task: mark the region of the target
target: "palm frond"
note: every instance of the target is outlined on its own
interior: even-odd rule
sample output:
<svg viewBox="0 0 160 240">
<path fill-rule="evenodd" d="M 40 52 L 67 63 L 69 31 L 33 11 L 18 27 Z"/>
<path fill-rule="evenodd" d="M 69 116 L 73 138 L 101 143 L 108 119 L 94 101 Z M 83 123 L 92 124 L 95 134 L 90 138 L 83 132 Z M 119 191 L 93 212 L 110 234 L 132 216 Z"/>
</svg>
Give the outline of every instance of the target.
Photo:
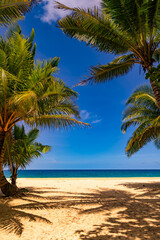
<svg viewBox="0 0 160 240">
<path fill-rule="evenodd" d="M 158 49 L 155 49 L 153 56 L 153 57 L 157 63 L 158 62 L 160 61 L 160 48 L 156 48 Z M 160 36 L 159 37 L 160 39 Z"/>
<path fill-rule="evenodd" d="M 15 124 L 23 120 L 31 125 L 38 124 L 44 127 L 46 126 L 64 128 L 78 125 L 87 126 L 89 125 L 76 120 L 79 118 L 79 110 L 74 101 L 78 94 L 70 88 L 61 80 L 57 79 L 54 75 L 58 68 L 59 57 L 56 57 L 47 61 L 39 62 L 36 65 L 33 60 L 33 49 L 34 31 L 32 31 L 29 38 L 25 38 L 22 34 L 19 27 L 10 29 L 10 33 L 7 37 L 7 45 L 2 37 L 0 43 L 0 58 L 3 60 L 0 64 L 0 97 L 2 100 L 0 103 L 1 118 L 0 127 L 10 130 Z M 2 122 L 6 122 L 6 126 L 3 126 Z M 5 69 L 1 68 L 6 65 Z"/>
<path fill-rule="evenodd" d="M 95 48 L 99 51 L 108 52 L 116 55 L 125 54 L 132 55 L 132 58 L 124 60 L 123 56 L 117 58 L 117 62 L 115 61 L 105 65 L 106 66 L 99 65 L 96 67 L 91 67 L 90 75 L 87 80 L 82 81 L 82 84 L 86 84 L 92 80 L 96 83 L 102 82 L 109 79 L 112 79 L 116 76 L 120 76 L 127 73 L 131 70 L 133 65 L 137 63 L 141 65 L 144 71 L 152 67 L 155 61 L 159 61 L 159 52 L 160 36 L 159 32 L 160 20 L 160 3 L 158 0 L 150 1 L 141 0 L 143 1 L 131 0 L 118 0 L 114 1 L 108 0 L 102 0 L 101 4 L 101 8 L 94 7 L 94 9 L 72 8 L 58 2 L 56 4 L 57 8 L 69 11 L 69 14 L 65 17 L 58 21 L 58 25 L 66 36 L 77 39 L 86 43 L 90 46 Z M 123 66 L 116 71 L 117 66 L 113 66 L 113 64 L 122 64 L 123 61 Z M 110 69 L 112 73 L 109 73 Z"/>
<path fill-rule="evenodd" d="M 133 0 L 124 1 L 118 0 L 115 1 L 103 0 L 101 4 L 102 8 L 102 9 L 105 13 L 110 15 L 113 20 L 114 20 L 115 24 L 119 25 L 123 30 L 129 32 L 129 33 L 135 41 L 137 41 L 139 30 L 139 24 L 140 24 L 138 20 L 138 12 L 137 1 Z"/>
<path fill-rule="evenodd" d="M 42 115 L 38 117 L 38 116 L 35 118 L 29 118 L 25 119 L 25 122 L 31 126 L 35 126 L 34 125 L 43 127 L 47 127 L 52 128 L 50 127 L 57 129 L 66 129 L 71 127 L 80 126 L 82 127 L 87 126 L 89 127 L 90 125 L 87 123 L 82 122 L 68 115 L 64 115 L 58 114 L 60 115 Z"/>
<path fill-rule="evenodd" d="M 37 139 L 39 134 L 39 130 L 35 128 L 30 130 L 28 133 L 26 133 L 23 125 L 21 126 L 15 125 L 12 131 L 12 137 L 8 136 L 6 140 L 6 144 L 8 144 L 9 148 L 5 153 L 5 157 L 6 161 L 5 160 L 5 165 L 9 165 L 10 167 L 14 169 L 14 171 L 12 171 L 12 175 L 14 175 L 18 174 L 18 169 L 21 168 L 26 168 L 26 166 L 34 159 L 32 158 L 37 158 L 41 156 L 42 153 L 45 153 L 51 150 L 51 146 L 47 145 L 43 145 L 42 143 L 36 142 L 36 138 Z"/>
<path fill-rule="evenodd" d="M 136 130 L 133 133 L 127 144 L 126 151 L 127 155 L 130 156 L 136 152 L 149 142 L 154 141 L 157 147 L 158 145 L 158 141 L 160 134 L 160 111 L 157 104 L 155 99 L 153 96 L 153 92 L 151 88 L 151 87 L 145 85 L 140 87 L 134 91 L 134 92 L 129 98 L 126 103 L 127 107 L 124 112 L 123 115 L 123 122 L 121 128 L 121 129 L 124 133 L 131 126 L 137 126 Z"/>
<path fill-rule="evenodd" d="M 135 62 L 134 60 L 127 60 L 129 61 L 114 63 L 116 62 L 112 62 L 106 65 L 99 65 L 94 67 L 92 66 L 90 70 L 90 77 L 85 80 L 81 81 L 78 85 L 84 85 L 89 83 L 92 81 L 95 83 L 101 83 L 106 81 L 107 80 L 111 80 L 114 78 L 119 77 L 117 76 L 122 76 L 129 72 L 132 68 Z"/>
<path fill-rule="evenodd" d="M 132 44 L 127 41 L 127 37 L 125 38 L 117 28 L 113 21 L 112 21 L 97 8 L 91 9 L 69 8 L 66 6 L 57 2 L 57 8 L 59 8 L 68 10 L 72 10 L 72 14 L 58 21 L 58 25 L 66 35 L 79 40 L 88 43 L 86 44 L 96 48 L 98 49 L 96 50 L 107 52 L 119 54 L 124 53 L 126 53 L 131 45 Z"/>
<path fill-rule="evenodd" d="M 154 0 L 156 1 L 148 1 L 148 4 L 147 9 L 148 7 L 147 11 L 148 10 L 147 14 L 148 12 L 147 18 L 148 16 L 147 20 L 148 28 L 150 32 L 150 39 L 153 40 L 152 36 L 153 34 L 154 28 L 159 28 L 160 20 L 160 11 L 159 0 Z"/>
<path fill-rule="evenodd" d="M 31 10 L 33 4 L 37 2 L 36 1 L 30 0 L 2 0 L 0 3 L 0 24 L 1 26 L 5 26 L 10 24 L 14 22 L 16 20 L 21 18 L 27 12 Z"/>
<path fill-rule="evenodd" d="M 127 155 L 130 156 L 138 151 L 142 148 L 148 143 L 151 141 L 153 141 L 158 138 L 159 138 L 160 134 L 160 125 L 157 126 L 153 125 L 146 126 L 146 123 L 143 123 L 141 126 L 140 124 L 141 130 L 137 129 L 140 131 L 134 133 L 134 134 L 129 141 L 126 148 Z"/>
</svg>

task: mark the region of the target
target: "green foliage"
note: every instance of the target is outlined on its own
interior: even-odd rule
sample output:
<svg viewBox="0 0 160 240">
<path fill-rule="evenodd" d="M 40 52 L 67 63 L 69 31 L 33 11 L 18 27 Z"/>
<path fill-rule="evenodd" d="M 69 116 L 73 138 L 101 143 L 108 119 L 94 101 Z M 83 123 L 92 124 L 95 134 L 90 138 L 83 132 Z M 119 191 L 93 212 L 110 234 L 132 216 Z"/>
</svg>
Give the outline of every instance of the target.
<svg viewBox="0 0 160 240">
<path fill-rule="evenodd" d="M 35 126 L 61 128 L 73 127 L 77 125 L 88 125 L 76 119 L 80 118 L 79 114 L 79 110 L 74 101 L 78 94 L 70 88 L 61 80 L 53 76 L 58 70 L 59 57 L 56 57 L 47 61 L 38 61 L 36 65 L 34 62 L 35 49 L 34 38 L 34 30 L 32 30 L 30 37 L 26 38 L 21 34 L 21 30 L 19 26 L 11 28 L 7 34 L 6 40 L 1 37 L 0 42 L 0 119 L 0 132 L 9 132 L 17 122 L 23 121 L 31 126 Z"/>
<path fill-rule="evenodd" d="M 5 26 L 10 24 L 16 21 L 17 20 L 21 19 L 23 15 L 27 12 L 31 10 L 33 4 L 39 1 L 27 0 L 1 0 L 0 3 L 0 24 L 1 26 Z"/>
<path fill-rule="evenodd" d="M 148 79 L 148 78 L 153 82 L 157 82 L 157 84 L 160 80 L 160 64 L 156 67 L 152 67 L 148 72 L 148 74 L 147 72 L 145 78 Z"/>
<path fill-rule="evenodd" d="M 121 127 L 121 131 L 125 133 L 128 128 L 132 126 L 137 128 L 136 129 L 133 133 L 127 144 L 126 151 L 127 155 L 130 156 L 135 153 L 150 141 L 154 141 L 156 147 L 160 148 L 160 111 L 158 107 L 157 103 L 154 97 L 153 92 L 150 86 L 146 85 L 140 87 L 136 90 L 134 92 L 128 99 L 126 103 L 127 107 L 123 113 L 123 123 Z"/>
<path fill-rule="evenodd" d="M 113 79 L 115 77 L 122 76 L 132 69 L 134 64 L 140 64 L 144 70 L 144 71 L 149 70 L 150 66 L 152 66 L 154 62 L 159 61 L 160 51 L 159 47 L 160 37 L 159 31 L 160 29 L 160 3 L 158 0 L 150 1 L 143 0 L 139 1 L 135 0 L 102 0 L 101 9 L 96 8 L 92 9 L 70 8 L 58 2 L 57 3 L 57 8 L 65 10 L 70 10 L 71 14 L 58 21 L 58 27 L 68 36 L 84 42 L 88 45 L 95 48 L 99 51 L 112 53 L 118 56 L 114 61 L 108 64 L 91 67 L 89 77 L 85 80 L 81 82 L 82 85 L 91 82 L 98 83 Z"/>
<path fill-rule="evenodd" d="M 45 153 L 51 150 L 51 147 L 47 145 L 44 145 L 35 141 L 38 138 L 39 134 L 39 130 L 37 129 L 33 129 L 26 133 L 23 125 L 20 127 L 15 125 L 13 129 L 12 134 L 8 136 L 7 140 L 6 138 L 5 165 L 6 165 L 10 166 L 12 170 L 13 169 L 17 171 L 13 173 L 15 174 L 13 175 L 17 174 L 18 169 L 21 168 L 26 168 L 27 164 L 28 166 L 33 159 L 33 158 L 37 158 L 41 156 L 41 153 Z"/>
</svg>

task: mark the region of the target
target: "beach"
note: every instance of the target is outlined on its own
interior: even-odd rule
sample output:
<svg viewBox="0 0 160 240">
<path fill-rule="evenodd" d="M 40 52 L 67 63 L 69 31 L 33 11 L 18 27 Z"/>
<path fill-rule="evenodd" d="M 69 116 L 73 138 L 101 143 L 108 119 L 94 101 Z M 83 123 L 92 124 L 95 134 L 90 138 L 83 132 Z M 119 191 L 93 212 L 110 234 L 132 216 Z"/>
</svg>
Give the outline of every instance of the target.
<svg viewBox="0 0 160 240">
<path fill-rule="evenodd" d="M 4 197 L 0 194 L 0 240 L 16 240 L 20 239 L 27 240 L 81 240 L 116 240 L 120 239 L 125 240 L 129 239 L 133 240 L 146 239 L 156 240 L 160 239 L 160 178 L 116 178 L 78 179 L 34 179 L 20 178 L 18 181 L 18 186 L 30 190 L 21 197 Z"/>
</svg>

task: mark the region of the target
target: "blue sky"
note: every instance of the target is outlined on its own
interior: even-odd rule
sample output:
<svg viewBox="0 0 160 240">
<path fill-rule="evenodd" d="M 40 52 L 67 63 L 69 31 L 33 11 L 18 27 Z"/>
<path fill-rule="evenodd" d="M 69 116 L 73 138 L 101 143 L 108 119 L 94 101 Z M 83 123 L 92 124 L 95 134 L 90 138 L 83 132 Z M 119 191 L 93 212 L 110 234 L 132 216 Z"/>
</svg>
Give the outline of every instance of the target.
<svg viewBox="0 0 160 240">
<path fill-rule="evenodd" d="M 81 87 L 74 88 L 79 94 L 79 98 L 77 102 L 80 108 L 82 120 L 91 124 L 93 128 L 85 129 L 74 129 L 66 131 L 48 130 L 42 130 L 38 140 L 43 143 L 53 146 L 52 151 L 46 154 L 41 158 L 33 161 L 27 169 L 151 169 L 160 169 L 160 164 L 159 153 L 152 143 L 146 146 L 131 158 L 127 158 L 125 154 L 125 148 L 127 141 L 131 134 L 133 129 L 124 134 L 120 131 L 122 112 L 125 107 L 125 101 L 136 87 L 146 82 L 143 72 L 139 76 L 139 68 L 135 67 L 128 75 L 113 80 L 104 84 Z M 66 82 L 70 86 L 74 85 L 85 77 L 88 73 L 88 69 L 92 65 L 107 63 L 115 57 L 108 54 L 100 53 L 80 42 L 66 37 L 61 30 L 56 27 L 56 22 L 59 17 L 63 17 L 66 13 L 64 11 L 55 9 L 52 0 L 44 0 L 42 4 L 34 8 L 32 12 L 26 15 L 24 21 L 21 21 L 22 30 L 25 35 L 29 35 L 33 27 L 35 30 L 35 40 L 37 44 L 37 51 L 36 58 L 41 60 L 51 58 L 55 56 L 60 56 L 59 72 L 58 76 Z M 71 6 L 90 7 L 95 5 L 99 5 L 100 0 L 86 1 L 88 0 L 63 0 L 62 2 Z"/>
</svg>

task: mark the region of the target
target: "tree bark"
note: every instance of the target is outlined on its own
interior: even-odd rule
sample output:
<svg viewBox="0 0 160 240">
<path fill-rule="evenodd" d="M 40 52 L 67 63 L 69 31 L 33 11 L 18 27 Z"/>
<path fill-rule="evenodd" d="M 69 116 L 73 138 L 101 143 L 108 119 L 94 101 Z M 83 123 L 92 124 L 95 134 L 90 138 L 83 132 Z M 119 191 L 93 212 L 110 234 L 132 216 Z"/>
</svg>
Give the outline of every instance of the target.
<svg viewBox="0 0 160 240">
<path fill-rule="evenodd" d="M 12 176 L 11 179 L 11 181 L 12 185 L 16 186 L 16 182 L 17 178 L 16 176 Z"/>
<path fill-rule="evenodd" d="M 12 172 L 11 181 L 12 185 L 16 186 L 17 174 L 17 170 L 15 166 L 13 165 L 15 164 L 12 164 L 13 174 Z"/>
<path fill-rule="evenodd" d="M 9 196 L 15 195 L 18 191 L 18 188 L 15 186 L 10 184 L 7 180 L 4 174 L 3 169 L 4 152 L 4 145 L 5 137 L 6 133 L 5 132 L 1 132 L 0 137 L 0 186 L 1 190 L 4 195 Z"/>
<path fill-rule="evenodd" d="M 1 188 L 2 193 L 6 196 L 12 196 L 16 194 L 19 190 L 17 186 L 15 185 L 10 184 L 7 180 L 4 175 L 4 174 L 3 170 L 0 174 L 1 174 L 0 178 L 2 181 L 3 182 Z"/>
<path fill-rule="evenodd" d="M 158 105 L 159 111 L 160 109 L 160 89 L 157 84 L 157 83 L 150 80 L 150 82 L 154 95 Z"/>
</svg>

